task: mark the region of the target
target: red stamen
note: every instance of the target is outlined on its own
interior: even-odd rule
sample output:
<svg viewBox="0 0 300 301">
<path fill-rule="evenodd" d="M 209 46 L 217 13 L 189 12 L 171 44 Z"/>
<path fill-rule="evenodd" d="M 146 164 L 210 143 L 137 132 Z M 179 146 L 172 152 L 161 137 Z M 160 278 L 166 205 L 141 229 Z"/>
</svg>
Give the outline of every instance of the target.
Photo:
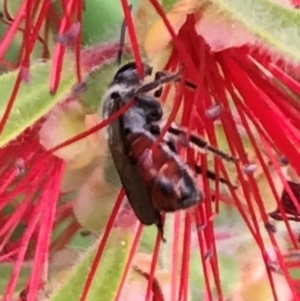
<svg viewBox="0 0 300 301">
<path fill-rule="evenodd" d="M 153 149 L 158 146 L 159 142 L 160 144 L 164 137 L 164 136 L 170 127 L 176 116 L 180 107 L 181 103 L 182 95 L 183 95 L 184 87 L 183 82 L 181 82 L 181 86 L 180 84 L 177 90 L 176 88 L 176 94 L 174 100 L 174 104 L 171 112 L 169 116 L 165 125 L 161 131 L 160 135 L 157 138 L 155 142 L 152 147 Z"/>
<path fill-rule="evenodd" d="M 76 67 L 77 81 L 80 82 L 82 81 L 81 66 L 81 48 L 82 30 L 80 25 L 80 29 L 79 32 L 77 36 L 75 52 L 76 62 Z M 83 2 L 85 0 L 78 0 L 77 5 L 77 22 L 80 24 L 82 24 L 82 20 Z"/>
<path fill-rule="evenodd" d="M 3 115 L 0 122 L 0 136 L 3 131 L 5 125 L 8 119 L 10 113 L 12 109 L 13 105 L 21 84 L 22 78 L 22 73 L 20 69 L 17 77 L 13 90 L 9 99 Z M 1 49 L 1 44 L 0 47 Z"/>
<path fill-rule="evenodd" d="M 36 30 L 41 28 L 43 22 L 46 14 L 47 14 L 48 5 L 46 4 L 49 2 L 45 2 L 45 3 L 42 7 L 41 12 L 38 17 L 37 25 L 33 28 L 33 32 L 31 36 L 36 38 L 35 39 L 31 38 L 31 39 L 35 44 L 36 40 L 40 42 L 44 47 L 44 54 L 41 56 L 44 58 L 49 58 L 49 50 L 47 44 L 47 39 L 45 39 L 41 36 L 39 34 L 39 30 Z M 2 63 L 8 64 L 9 68 L 11 69 L 15 69 L 15 65 L 12 64 L 6 61 L 4 57 L 3 59 L 2 57 L 1 62 Z M 19 57 L 18 62 L 20 62 L 23 54 L 23 46 L 21 46 L 21 48 L 19 52 Z M 12 22 L 5 20 L 1 20 L 2 23 L 11 26 Z M 22 28 L 18 28 L 17 30 L 24 35 L 25 35 L 25 30 Z M 45 15 L 43 12 L 45 7 L 46 10 Z M 26 41 L 27 45 L 29 43 L 28 38 Z M 33 49 L 33 47 L 30 48 Z M 15 64 L 18 65 L 20 64 Z"/>
<path fill-rule="evenodd" d="M 180 239 L 180 230 L 181 216 L 180 212 L 176 212 L 174 218 L 173 236 L 172 249 L 172 253 L 171 274 L 171 300 L 176 300 L 177 290 L 178 280 L 177 282 L 178 274 L 178 264 L 179 260 L 178 255 Z"/>
<path fill-rule="evenodd" d="M 143 69 L 142 60 L 139 52 L 139 48 L 137 40 L 133 22 L 130 9 L 127 0 L 121 0 L 121 2 L 127 27 L 128 27 L 128 32 L 130 39 L 133 53 L 137 68 L 139 76 L 143 78 Z"/>
<path fill-rule="evenodd" d="M 45 256 L 48 252 L 50 245 L 50 241 L 56 212 L 56 208 L 59 197 L 59 193 L 60 185 L 63 174 L 63 165 L 60 161 L 54 168 L 53 178 L 55 179 L 55 182 L 48 182 L 46 186 L 42 192 L 40 197 L 40 201 L 43 206 L 40 217 L 43 222 L 40 227 L 39 232 L 36 248 L 34 262 L 28 289 L 28 300 L 33 300 L 35 299 L 39 289 L 42 269 L 49 259 Z"/>
<path fill-rule="evenodd" d="M 31 17 L 27 16 L 26 20 L 24 34 L 27 36 L 32 38 L 26 39 L 29 41 L 26 45 L 24 60 L 23 59 L 22 66 L 23 68 L 20 69 L 12 92 L 4 113 L 0 122 L 0 134 L 1 134 L 8 119 L 9 115 L 11 111 L 16 97 L 22 81 L 26 76 L 24 78 L 24 70 L 28 70 L 29 64 L 29 59 L 36 40 L 39 34 L 40 29 L 42 25 L 42 20 L 41 18 L 45 16 L 40 14 L 40 18 L 37 21 L 37 23 L 33 30 L 32 34 L 30 33 L 31 29 L 31 22 L 30 24 Z M 26 7 L 26 13 L 30 15 L 30 9 L 32 4 L 32 0 L 28 0 L 28 6 L 24 7 L 24 11 Z M 15 19 L 14 22 L 9 29 L 14 28 L 15 24 L 19 25 L 19 24 Z M 2 41 L 0 48 L 0 58 L 2 57 L 1 52 L 1 46 L 5 43 Z M 42 8 L 47 10 L 48 6 L 44 4 Z M 3 53 L 7 50 L 4 48 Z M 21 10 L 18 11 L 18 15 Z"/>
<path fill-rule="evenodd" d="M 54 50 L 52 68 L 50 76 L 50 92 L 51 94 L 55 94 L 59 84 L 62 69 L 63 65 L 63 61 L 65 52 L 65 48 L 61 43 L 57 43 Z M 67 5 L 66 10 L 64 13 L 64 16 L 61 21 L 59 29 L 59 35 L 63 35 L 71 25 L 71 21 L 76 2 L 76 0 L 70 0 Z"/>
<path fill-rule="evenodd" d="M 47 151 L 50 153 L 52 153 L 68 145 L 86 137 L 98 131 L 117 119 L 118 118 L 130 107 L 133 105 L 133 101 L 130 101 L 119 110 L 108 118 L 102 121 L 102 122 L 86 131 L 77 135 L 54 147 Z"/>
<path fill-rule="evenodd" d="M 283 217 L 284 222 L 286 226 L 288 233 L 294 248 L 298 249 L 299 248 L 296 237 L 295 236 L 290 224 L 288 221 L 287 217 L 283 209 L 280 205 L 281 202 L 279 197 L 274 186 L 274 184 L 270 178 L 269 174 L 267 172 L 266 175 L 268 179 L 270 187 L 271 188 L 278 206 L 281 214 Z M 267 154 L 271 161 L 277 173 L 280 177 L 282 181 L 286 181 L 280 169 L 279 165 L 271 151 L 270 147 L 267 142 L 262 138 L 264 137 L 260 137 L 261 141 L 265 148 L 267 152 Z"/>
<path fill-rule="evenodd" d="M 241 119 L 244 126 L 246 130 L 247 134 L 250 139 L 258 157 L 260 162 L 262 163 L 262 167 L 264 171 L 264 173 L 267 179 L 273 194 L 278 204 L 279 204 L 280 201 L 269 172 L 257 146 L 256 142 L 250 129 L 247 121 L 240 107 L 240 102 L 237 96 L 234 92 L 232 88 L 233 87 L 228 87 L 233 100 L 235 103 Z M 276 171 L 279 175 L 281 172 L 279 166 L 276 161 L 274 157 L 271 153 L 270 149 L 266 152 L 268 152 L 268 156 L 271 160 L 273 165 L 274 165 Z M 294 244 L 296 247 L 296 240 L 293 234 L 291 227 L 287 221 L 285 214 L 285 223 L 287 227 L 287 229 Z M 259 135 L 262 141 L 265 146 L 266 151 L 267 149 L 267 145 L 263 142 L 264 140 L 263 136 L 264 135 L 260 134 Z"/>
<path fill-rule="evenodd" d="M 200 249 L 200 255 L 202 263 L 202 266 L 204 277 L 206 292 L 208 296 L 208 300 L 213 300 L 212 290 L 211 288 L 210 281 L 209 277 L 206 257 L 207 251 L 207 249 L 204 237 L 204 232 L 202 231 L 198 231 L 198 242 Z M 201 207 L 200 205 L 199 210 L 195 210 L 195 215 L 196 225 L 201 228 L 202 223 L 205 223 L 205 221 L 202 206 Z"/>
<path fill-rule="evenodd" d="M 26 12 L 26 8 L 27 6 L 28 0 L 26 0 L 22 2 L 22 4 L 18 10 L 18 11 L 14 19 L 14 21 L 5 33 L 1 41 L 0 46 L 0 59 L 1 61 L 11 43 L 14 38 L 17 31 L 19 27 Z M 6 9 L 6 4 L 5 7 Z"/>
<path fill-rule="evenodd" d="M 184 234 L 183 247 L 183 251 L 181 269 L 181 275 L 179 289 L 178 296 L 178 300 L 187 301 L 188 291 L 189 270 L 190 256 L 191 233 L 191 223 L 190 216 L 189 214 L 185 214 L 185 223 Z"/>
<path fill-rule="evenodd" d="M 156 267 L 158 259 L 160 246 L 161 242 L 161 235 L 158 233 L 156 237 L 155 245 L 154 247 L 150 270 L 148 278 L 148 284 L 147 288 L 145 301 L 150 301 L 153 284 L 153 281 Z"/>
<path fill-rule="evenodd" d="M 80 301 L 85 301 L 88 294 L 89 289 L 91 285 L 97 269 L 99 263 L 102 257 L 108 238 L 109 235 L 117 216 L 118 212 L 121 207 L 122 202 L 125 194 L 123 190 L 119 193 L 119 194 L 111 214 L 107 222 L 105 229 L 94 260 L 89 273 L 83 289 L 82 294 L 80 298 Z"/>
<path fill-rule="evenodd" d="M 115 295 L 114 301 L 119 301 L 120 296 L 126 280 L 128 273 L 132 263 L 133 258 L 135 254 L 136 253 L 140 238 L 142 233 L 143 225 L 140 223 L 137 230 L 133 240 L 131 248 L 129 254 L 129 258 L 128 256 L 126 264 L 124 270 L 124 271 L 120 280 L 117 292 L 116 293 L 116 297 Z"/>
<path fill-rule="evenodd" d="M 39 38 L 39 33 L 42 27 L 43 23 L 43 22 L 45 19 L 49 9 L 50 1 L 44 1 L 43 5 L 42 5 L 35 25 L 32 30 L 30 42 L 28 44 L 28 49 L 27 53 L 31 53 L 34 47 L 37 38 L 44 46 L 45 52 L 44 58 L 48 58 L 49 56 L 49 51 L 46 43 L 47 39 L 45 39 Z"/>
<path fill-rule="evenodd" d="M 51 243 L 50 250 L 52 253 L 56 251 L 62 250 L 72 239 L 77 232 L 78 234 L 78 231 L 81 227 L 76 220 L 72 220 L 74 221 L 71 221 L 64 231 L 60 234 L 58 238 Z M 56 222 L 57 225 L 54 225 L 54 228 L 59 227 L 57 226 L 66 220 L 64 219 L 62 219 L 59 224 Z M 68 213 L 68 217 L 72 216 L 73 211 L 69 212 Z"/>
<path fill-rule="evenodd" d="M 173 28 L 168 20 L 166 15 L 163 9 L 157 0 L 149 0 L 159 15 L 162 19 L 170 34 L 174 43 L 174 45 L 180 56 L 180 60 L 183 62 L 187 69 L 188 70 L 193 74 L 197 74 L 198 73 L 196 68 L 192 60 L 190 55 L 186 49 L 184 45 L 180 40 L 176 34 Z M 194 17 L 192 16 L 187 16 L 192 18 Z"/>
<path fill-rule="evenodd" d="M 35 207 L 32 213 L 32 216 L 28 223 L 25 231 L 21 240 L 21 246 L 20 246 L 16 262 L 15 263 L 12 275 L 9 281 L 5 291 L 4 294 L 4 300 L 11 300 L 13 293 L 15 290 L 18 278 L 19 277 L 22 266 L 30 239 L 31 235 L 32 235 L 35 228 L 38 223 L 39 218 L 40 204 L 36 206 Z"/>
</svg>

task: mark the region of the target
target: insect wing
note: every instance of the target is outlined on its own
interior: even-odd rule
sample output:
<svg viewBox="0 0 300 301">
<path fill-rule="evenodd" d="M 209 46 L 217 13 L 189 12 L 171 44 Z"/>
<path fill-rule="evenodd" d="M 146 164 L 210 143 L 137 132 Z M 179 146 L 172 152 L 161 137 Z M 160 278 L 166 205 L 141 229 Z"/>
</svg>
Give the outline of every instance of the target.
<svg viewBox="0 0 300 301">
<path fill-rule="evenodd" d="M 161 221 L 160 214 L 153 206 L 145 184 L 139 172 L 138 168 L 130 159 L 124 138 L 123 132 L 122 117 L 109 125 L 108 130 L 109 135 L 108 142 L 111 153 L 114 163 L 127 196 L 128 200 L 141 223 L 145 225 L 150 225 L 154 224 L 159 225 Z M 117 103 L 111 110 L 110 114 L 116 112 L 120 107 Z"/>
</svg>

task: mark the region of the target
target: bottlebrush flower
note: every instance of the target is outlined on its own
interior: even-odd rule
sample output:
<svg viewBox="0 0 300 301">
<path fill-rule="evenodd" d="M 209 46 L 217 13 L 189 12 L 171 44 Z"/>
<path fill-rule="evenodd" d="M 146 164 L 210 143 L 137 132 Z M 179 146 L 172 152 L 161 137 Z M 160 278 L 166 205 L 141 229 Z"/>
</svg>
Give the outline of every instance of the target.
<svg viewBox="0 0 300 301">
<path fill-rule="evenodd" d="M 97 118 L 100 96 L 106 87 L 110 71 L 101 68 L 115 57 L 119 46 L 115 44 L 104 44 L 81 51 L 83 1 L 63 1 L 60 7 L 49 2 L 29 1 L 21 3 L 15 16 L 9 15 L 8 2 L 4 1 L 2 20 L 6 30 L 0 46 L 1 68 L 17 70 L 0 76 L 0 84 L 6 85 L 3 98 L 8 102 L 1 106 L 3 117 L 0 123 L 0 155 L 2 159 L 0 193 L 0 209 L 1 263 L 13 267 L 3 294 L 3 300 L 12 300 L 22 268 L 26 263 L 31 269 L 22 284 L 22 298 L 35 301 L 38 292 L 48 300 L 78 299 L 82 300 L 102 297 L 106 300 L 122 300 L 133 292 L 146 291 L 141 296 L 147 300 L 221 300 L 244 301 L 256 298 L 258 290 L 265 300 L 298 300 L 298 280 L 291 272 L 298 267 L 296 230 L 297 226 L 287 219 L 287 209 L 292 208 L 292 215 L 298 215 L 297 185 L 292 192 L 290 182 L 298 185 L 299 138 L 299 106 L 297 100 L 300 85 L 297 80 L 297 39 L 291 43 L 296 25 L 291 29 L 288 22 L 298 15 L 266 1 L 214 1 L 210 3 L 190 0 L 164 4 L 163 9 L 156 0 L 142 1 L 134 13 L 137 18 L 133 20 L 126 0 L 121 1 L 128 30 L 129 43 L 137 65 L 141 67 L 140 46 L 145 50 L 146 59 L 158 70 L 173 72 L 182 66 L 182 80 L 175 86 L 167 87 L 162 96 L 167 124 L 175 120 L 188 129 L 205 137 L 215 146 L 229 151 L 241 160 L 232 167 L 215 158 L 211 159 L 193 149 L 182 148 L 182 156 L 190 163 L 197 163 L 214 169 L 217 176 L 239 182 L 238 190 L 222 188 L 219 183 L 213 184 L 200 177 L 198 182 L 205 195 L 205 201 L 195 209 L 166 216 L 165 227 L 167 243 L 162 244 L 154 229 L 145 229 L 144 234 L 128 205 L 122 205 L 124 193 L 120 193 L 116 200 L 113 196 L 119 184 L 105 182 L 107 160 L 103 160 L 105 149 L 104 133 L 86 136 L 99 130 L 107 124 Z M 83 252 L 75 252 L 78 258 L 71 262 L 66 259 L 71 253 L 64 253 L 65 267 L 57 263 L 57 250 L 66 251 L 68 243 L 80 229 L 78 222 L 88 229 L 101 231 L 100 241 L 92 239 L 92 246 Z M 22 39 L 16 48 L 20 51 L 12 61 L 8 54 L 8 47 L 18 42 L 17 35 L 23 33 Z M 152 253 L 144 266 L 135 256 L 141 240 L 140 253 Z M 284 220 L 274 223 L 269 215 L 274 209 Z M 45 46 L 42 54 L 34 55 L 36 40 Z M 37 57 L 52 60 L 44 65 L 32 63 Z M 195 84 L 195 90 L 185 86 L 184 81 Z M 105 217 L 112 211 L 106 225 L 100 214 Z M 104 190 L 111 198 L 100 198 Z M 47 39 L 56 33 L 55 43 Z M 135 258 L 135 271 L 130 268 Z M 133 277 L 127 281 L 128 273 Z"/>
<path fill-rule="evenodd" d="M 66 249 L 71 240 L 78 237 L 80 226 L 74 215 L 74 210 L 81 223 L 91 225 L 99 231 L 99 219 L 97 227 L 91 220 L 91 216 L 87 221 L 78 211 L 84 200 L 80 201 L 80 194 L 89 193 L 98 198 L 99 193 L 86 188 L 95 185 L 88 180 L 96 166 L 99 172 L 97 183 L 104 187 L 103 171 L 104 159 L 93 151 L 100 141 L 97 134 L 91 136 L 63 149 L 51 153 L 50 149 L 72 136 L 91 128 L 98 120 L 94 121 L 95 116 L 87 111 L 92 109 L 79 103 L 78 98 L 81 92 L 77 85 L 73 67 L 76 63 L 75 55 L 68 53 L 64 55 L 64 47 L 73 48 L 80 42 L 77 38 L 81 27 L 75 22 L 71 25 L 70 20 L 75 18 L 81 1 L 73 2 L 73 7 L 65 6 L 66 12 L 63 17 L 59 13 L 60 7 L 46 2 L 41 5 L 37 1 L 20 5 L 16 14 L 12 15 L 10 4 L 5 1 L 3 7 L 2 25 L 7 29 L 2 37 L 0 54 L 1 65 L 5 71 L 11 71 L 0 76 L 1 86 L 3 90 L 1 110 L 2 118 L 0 123 L 1 133 L 1 146 L 0 155 L 2 159 L 1 170 L 2 177 L 0 197 L 1 243 L 0 259 L 1 281 L 1 299 L 10 300 L 20 294 L 27 300 L 36 300 L 38 292 L 52 292 L 52 286 L 48 287 L 53 275 L 58 275 L 63 266 L 57 263 L 56 253 Z M 118 43 L 111 42 L 94 46 L 92 50 L 88 48 L 81 53 L 77 52 L 77 71 L 81 71 L 84 76 L 93 69 L 92 77 L 87 75 L 86 82 L 95 81 L 95 76 L 99 76 L 100 69 L 114 60 L 119 48 Z M 54 69 L 52 80 L 56 86 L 56 65 L 62 74 L 59 86 L 53 88 L 50 95 L 49 83 L 51 64 Z M 108 201 L 106 206 L 102 207 L 102 229 L 108 214 L 104 214 L 103 209 L 113 203 Z M 67 63 L 56 64 L 65 56 Z M 57 39 L 54 45 L 54 33 L 60 31 Z M 74 201 L 74 190 L 81 192 Z M 19 22 L 25 17 L 26 28 Z M 51 46 L 56 46 L 56 56 L 52 51 Z M 54 287 L 63 281 L 57 278 Z M 94 91 L 89 84 L 89 96 Z M 23 44 L 19 44 L 19 34 L 23 40 Z M 41 53 L 40 44 L 46 48 Z M 29 67 L 29 56 L 33 61 Z M 65 257 L 65 263 L 70 263 L 69 259 Z M 36 16 L 32 22 L 31 14 Z M 47 61 L 51 53 L 51 61 Z M 57 31 L 50 26 L 57 27 Z M 102 155 L 106 149 L 102 148 Z"/>
<path fill-rule="evenodd" d="M 220 141 L 213 121 L 217 118 L 222 125 L 229 149 L 241 159 L 242 164 L 237 166 L 235 171 L 230 170 L 230 175 L 234 172 L 237 176 L 240 186 L 237 192 L 230 190 L 231 198 L 248 226 L 268 267 L 269 262 L 275 260 L 279 262 L 280 270 L 284 275 L 281 280 L 276 274 L 272 283 L 273 272 L 268 268 L 263 277 L 270 278 L 271 287 L 266 281 L 263 286 L 269 296 L 264 298 L 271 300 L 275 299 L 282 300 L 297 298 L 296 283 L 287 272 L 288 265 L 284 263 L 283 256 L 287 251 L 286 240 L 293 243 L 293 247 L 297 248 L 294 232 L 295 227 L 284 218 L 287 226 L 285 231 L 274 234 L 275 229 L 271 224 L 269 214 L 275 207 L 282 208 L 280 202 L 282 190 L 287 190 L 295 215 L 299 207 L 296 196 L 289 188 L 288 177 L 284 177 L 284 167 L 280 168 L 280 156 L 286 154 L 289 148 L 290 153 L 289 158 L 296 157 L 292 165 L 299 174 L 296 166 L 299 154 L 296 139 L 297 123 L 293 117 L 297 110 L 290 107 L 299 105 L 290 99 L 287 106 L 288 93 L 298 85 L 290 75 L 284 73 L 281 62 L 277 59 L 280 54 L 274 47 L 270 55 L 269 49 L 272 39 L 258 39 L 259 33 L 251 31 L 254 17 L 236 19 L 229 16 L 227 11 L 235 12 L 239 4 L 228 4 L 229 8 L 224 9 L 218 1 L 204 4 L 198 1 L 179 1 L 165 14 L 155 0 L 150 1 L 160 17 L 148 30 L 143 43 L 148 59 L 157 68 L 173 71 L 183 64 L 183 80 L 198 84 L 198 90 L 184 89 L 180 96 L 176 93 L 165 94 L 166 110 L 173 116 L 180 114 L 181 123 L 193 131 L 206 135 L 214 146 Z M 219 285 L 225 280 L 217 277 L 218 273 L 213 271 L 216 286 L 220 299 L 222 295 Z M 226 173 L 220 162 L 214 161 L 215 169 Z M 285 293 L 281 295 L 273 288 L 283 285 Z M 222 243 L 217 242 L 218 256 L 222 258 Z M 216 208 L 219 215 L 216 220 L 226 219 L 226 215 Z M 265 234 L 266 229 L 271 240 L 271 245 L 267 246 Z M 207 287 L 208 300 L 212 299 L 212 291 Z M 277 209 L 283 216 L 288 209 L 285 205 L 284 211 Z M 233 236 L 238 235 L 233 227 L 230 231 Z M 217 199 L 221 194 L 217 185 L 216 189 Z M 260 3 L 257 7 L 253 4 L 253 12 L 258 11 Z M 224 220 L 220 229 L 226 229 L 226 224 Z M 292 134 L 284 133 L 288 126 Z M 212 257 L 217 267 L 216 253 Z M 245 295 L 236 300 L 248 300 Z M 249 286 L 254 285 L 249 275 Z M 219 108 L 214 110 L 217 114 L 211 114 L 212 108 Z M 206 186 L 204 181 L 204 191 L 210 191 Z M 282 141 L 283 135 L 289 147 Z M 213 241 L 210 252 L 214 252 Z M 266 20 L 264 29 L 269 28 Z M 284 88 L 277 80 L 284 82 Z M 200 246 L 208 242 L 200 241 Z M 283 14 L 289 12 L 282 9 Z M 136 22 L 144 22 L 143 19 Z M 287 126 L 283 120 L 287 120 Z M 273 289 L 274 295 L 270 294 Z"/>
</svg>

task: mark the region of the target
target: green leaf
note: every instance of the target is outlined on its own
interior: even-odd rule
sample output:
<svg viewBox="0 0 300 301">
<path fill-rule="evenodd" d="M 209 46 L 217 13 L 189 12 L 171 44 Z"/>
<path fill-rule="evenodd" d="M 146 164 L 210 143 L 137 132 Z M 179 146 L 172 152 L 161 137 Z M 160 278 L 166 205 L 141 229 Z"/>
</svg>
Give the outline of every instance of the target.
<svg viewBox="0 0 300 301">
<path fill-rule="evenodd" d="M 7 5 L 7 9 L 9 13 L 11 16 L 15 16 L 22 3 L 22 0 L 17 0 L 13 1 L 9 1 L 6 5 Z M 6 1 L 2 0 L 0 2 L 2 8 L 4 6 L 4 2 Z"/>
<path fill-rule="evenodd" d="M 5 60 L 15 65 L 19 64 L 21 49 L 24 37 L 24 31 L 26 23 L 24 19 L 20 24 L 20 25 L 13 38 L 7 50 L 4 55 Z M 54 38 L 54 33 L 51 29 L 47 31 L 47 40 L 45 40 L 45 23 L 41 28 L 39 33 L 40 39 L 35 39 L 35 44 L 32 51 L 30 56 L 31 60 L 38 59 L 42 58 L 44 53 L 45 48 L 45 44 L 46 44 L 49 51 L 51 53 L 54 48 L 55 41 Z M 14 1 L 6 1 L 7 10 L 10 16 L 14 19 L 20 8 L 23 0 L 16 0 Z M 7 24 L 3 22 L 0 22 L 0 37 L 2 38 L 11 26 L 11 24 Z M 4 2 L 3 0 L 0 0 L 0 11 L 3 10 Z M 38 12 L 41 6 L 43 5 L 41 1 L 40 7 L 36 8 Z M 0 67 L 7 71 L 2 66 L 2 64 L 0 62 Z M 41 40 L 44 40 L 45 43 L 42 43 Z M 33 21 L 36 22 L 36 20 Z"/>
<path fill-rule="evenodd" d="M 249 31 L 256 35 L 260 39 L 268 46 L 270 46 L 273 51 L 276 50 L 290 60 L 300 62 L 300 54 L 299 50 L 300 46 L 300 14 L 298 10 L 287 9 L 281 6 L 275 4 L 268 0 L 212 0 L 211 2 L 217 5 L 219 9 L 224 11 L 230 16 L 246 25 Z"/>
<path fill-rule="evenodd" d="M 10 44 L 4 56 L 4 58 L 8 61 L 12 63 L 16 63 L 18 59 L 20 50 L 22 43 L 23 34 L 22 34 L 19 32 L 17 32 L 14 36 L 14 38 Z M 9 26 L 5 24 L 1 23 L 0 24 L 0 37 L 3 37 L 6 31 L 8 30 Z"/>
<path fill-rule="evenodd" d="M 104 42 L 112 39 L 119 39 L 122 21 L 123 21 L 123 12 L 121 4 L 119 0 L 85 0 L 85 9 L 83 13 L 82 34 L 82 38 L 83 44 L 88 45 L 93 45 L 97 43 Z M 139 0 L 131 0 L 127 2 L 133 5 L 133 11 L 138 7 Z"/>
<path fill-rule="evenodd" d="M 102 96 L 105 92 L 107 90 L 108 86 L 117 70 L 117 67 L 114 61 L 113 63 L 108 65 L 94 68 L 87 76 L 85 79 L 87 86 L 87 90 L 83 93 L 78 96 L 81 103 L 87 111 L 87 113 L 94 113 L 98 112 L 101 106 Z"/>
<path fill-rule="evenodd" d="M 101 299 L 106 301 L 113 300 L 126 263 L 128 259 L 129 248 L 132 242 L 133 234 L 132 230 L 117 229 L 112 230 L 108 241 L 106 244 L 103 256 L 97 270 L 88 294 L 87 301 L 92 301 Z M 58 279 L 53 279 L 56 288 L 59 284 L 60 288 L 51 296 L 49 300 L 54 301 L 58 301 L 79 300 L 88 274 L 95 256 L 95 253 L 99 245 L 99 241 L 97 241 L 89 250 L 84 253 L 80 261 L 74 267 L 69 276 L 64 278 L 62 283 L 57 283 Z"/>
<path fill-rule="evenodd" d="M 161 3 L 163 7 L 166 12 L 170 11 L 171 9 L 174 5 L 175 3 L 176 5 L 176 0 L 162 0 Z"/>
<path fill-rule="evenodd" d="M 145 253 L 152 254 L 154 245 L 155 244 L 155 240 L 158 234 L 158 232 L 157 227 L 153 226 L 148 226 L 150 227 L 144 227 L 140 242 L 139 250 L 140 252 Z"/>
<path fill-rule="evenodd" d="M 227 296 L 231 293 L 239 277 L 239 273 L 238 264 L 236 258 L 235 258 L 231 256 L 223 256 L 223 255 L 219 253 L 218 258 L 218 262 L 220 275 L 220 279 L 221 285 L 223 292 L 224 295 Z"/>
<path fill-rule="evenodd" d="M 103 95 L 106 91 L 114 76 L 118 68 L 115 59 L 112 62 L 106 65 L 100 65 L 100 67 L 96 67 L 90 72 L 89 72 L 84 80 L 87 86 L 86 92 L 79 94 L 78 98 L 88 114 L 99 112 L 99 108 L 101 108 L 101 104 Z M 122 64 L 125 64 L 133 59 L 127 55 L 124 55 L 122 59 Z"/>
<path fill-rule="evenodd" d="M 232 291 L 233 287 L 238 279 L 239 274 L 238 267 L 236 260 L 233 256 L 225 256 L 219 253 L 218 254 L 218 262 L 220 277 L 220 281 L 223 294 L 226 296 Z M 198 252 L 193 252 L 190 261 L 190 271 L 191 275 L 190 279 L 191 295 L 192 296 L 191 300 L 194 301 L 199 300 L 199 296 L 202 295 L 205 290 L 205 282 L 201 260 L 199 254 L 199 249 Z M 210 271 L 211 280 L 210 283 L 212 288 L 214 292 L 216 290 L 213 278 Z M 217 294 L 214 296 L 217 297 Z"/>
<path fill-rule="evenodd" d="M 31 66 L 30 70 L 32 78 L 29 83 L 22 82 L 13 107 L 3 131 L 0 136 L 0 148 L 23 132 L 26 128 L 34 124 L 39 119 L 50 111 L 60 100 L 64 99 L 70 91 L 76 80 L 73 69 L 70 65 L 70 60 L 66 59 L 64 65 L 65 67 L 62 74 L 58 91 L 55 95 L 50 95 L 49 90 L 49 79 L 51 62 L 42 63 L 38 63 Z M 2 117 L 12 92 L 18 75 L 18 70 L 0 75 L 1 96 L 0 103 L 0 115 Z"/>
</svg>

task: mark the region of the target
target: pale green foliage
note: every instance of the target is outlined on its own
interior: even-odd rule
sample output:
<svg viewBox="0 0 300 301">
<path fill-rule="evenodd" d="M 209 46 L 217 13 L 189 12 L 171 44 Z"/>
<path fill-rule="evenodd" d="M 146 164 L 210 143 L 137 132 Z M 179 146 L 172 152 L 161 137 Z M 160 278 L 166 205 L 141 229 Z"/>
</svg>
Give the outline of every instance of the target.
<svg viewBox="0 0 300 301">
<path fill-rule="evenodd" d="M 63 72 L 59 87 L 55 95 L 50 95 L 49 90 L 49 82 L 51 61 L 44 63 L 38 63 L 31 66 L 30 71 L 32 78 L 29 83 L 22 82 L 11 112 L 9 118 L 1 135 L 0 140 L 0 147 L 3 146 L 23 132 L 28 127 L 32 125 L 40 118 L 46 114 L 61 100 L 71 91 L 72 86 L 76 81 L 75 75 L 72 67 L 65 68 Z M 0 103 L 0 115 L 2 116 L 7 106 L 7 104 L 12 92 L 18 75 L 18 70 L 0 75 L 1 96 Z"/>
<path fill-rule="evenodd" d="M 116 229 L 111 231 L 109 239 L 105 247 L 104 253 L 88 293 L 87 301 L 102 300 L 113 300 L 126 263 L 128 259 L 129 246 L 130 246 L 133 236 L 132 230 Z M 56 276 L 55 286 L 60 286 L 57 291 L 55 291 L 49 300 L 54 301 L 60 301 L 79 300 L 88 274 L 95 256 L 96 251 L 99 245 L 99 241 L 97 240 L 94 245 L 87 250 L 82 256 L 78 263 L 71 269 L 69 275 L 59 280 Z"/>
<path fill-rule="evenodd" d="M 105 42 L 112 39 L 112 37 L 118 39 L 120 34 L 121 25 L 123 20 L 123 12 L 120 0 L 85 0 L 85 10 L 83 16 L 83 43 L 86 45 L 93 45 L 100 42 Z M 128 2 L 133 5 L 133 11 L 137 8 L 140 0 L 129 0 Z"/>
<path fill-rule="evenodd" d="M 288 9 L 273 3 L 267 0 L 212 0 L 210 1 L 217 5 L 219 9 L 229 14 L 233 19 L 238 20 L 245 24 L 248 30 L 257 36 L 261 40 L 264 42 L 265 46 L 269 47 L 275 54 L 284 56 L 285 59 L 292 62 L 300 62 L 300 56 L 299 52 L 300 44 L 300 14 L 298 10 L 294 9 Z"/>
</svg>

